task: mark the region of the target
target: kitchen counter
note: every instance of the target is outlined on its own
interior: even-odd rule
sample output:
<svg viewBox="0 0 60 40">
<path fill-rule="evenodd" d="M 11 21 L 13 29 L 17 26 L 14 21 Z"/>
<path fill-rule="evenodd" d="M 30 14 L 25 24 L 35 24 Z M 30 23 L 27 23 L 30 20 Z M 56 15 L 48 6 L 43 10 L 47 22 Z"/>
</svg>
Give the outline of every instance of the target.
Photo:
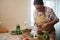
<svg viewBox="0 0 60 40">
<path fill-rule="evenodd" d="M 0 33 L 0 40 L 19 40 L 19 35 L 12 35 L 9 33 Z"/>
</svg>

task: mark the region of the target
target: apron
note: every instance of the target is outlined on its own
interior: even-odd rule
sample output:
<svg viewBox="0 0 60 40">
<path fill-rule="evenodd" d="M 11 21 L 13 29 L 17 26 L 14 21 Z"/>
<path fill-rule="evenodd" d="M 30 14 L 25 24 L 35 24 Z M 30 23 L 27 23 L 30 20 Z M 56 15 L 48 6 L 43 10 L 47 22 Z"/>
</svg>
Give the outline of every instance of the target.
<svg viewBox="0 0 60 40">
<path fill-rule="evenodd" d="M 35 23 L 41 26 L 45 23 L 47 23 L 48 22 L 46 17 L 47 16 L 42 14 L 41 17 L 39 14 L 36 18 Z"/>
<path fill-rule="evenodd" d="M 41 31 L 40 31 L 43 24 L 50 22 L 48 21 L 45 14 L 42 15 L 38 15 L 35 20 L 35 22 L 38 26 L 37 27 L 37 34 L 41 34 Z M 49 33 L 49 40 L 55 40 L 55 30 L 53 26 L 49 26 L 49 27 L 42 29 L 42 31 L 47 31 L 45 32 Z"/>
</svg>

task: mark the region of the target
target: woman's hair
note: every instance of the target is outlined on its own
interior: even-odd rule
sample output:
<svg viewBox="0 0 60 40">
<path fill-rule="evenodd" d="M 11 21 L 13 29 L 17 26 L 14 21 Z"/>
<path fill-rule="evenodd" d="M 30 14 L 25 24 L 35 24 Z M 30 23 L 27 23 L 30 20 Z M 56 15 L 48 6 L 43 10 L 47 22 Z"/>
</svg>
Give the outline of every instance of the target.
<svg viewBox="0 0 60 40">
<path fill-rule="evenodd" d="M 34 0 L 34 3 L 32 4 L 37 5 L 44 5 L 44 4 L 43 0 Z"/>
</svg>

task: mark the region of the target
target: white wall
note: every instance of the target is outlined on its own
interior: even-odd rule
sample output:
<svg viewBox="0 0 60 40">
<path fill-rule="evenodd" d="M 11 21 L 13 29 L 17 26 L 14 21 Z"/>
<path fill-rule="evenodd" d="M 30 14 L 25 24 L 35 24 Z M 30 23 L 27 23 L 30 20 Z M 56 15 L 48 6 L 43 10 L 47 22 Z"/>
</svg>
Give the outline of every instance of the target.
<svg viewBox="0 0 60 40">
<path fill-rule="evenodd" d="M 30 6 L 31 8 L 30 4 L 31 4 L 30 0 L 0 0 L 0 21 L 4 27 L 6 27 L 10 30 L 14 30 L 16 26 L 16 24 L 22 25 L 21 26 L 22 29 L 26 27 L 24 23 L 25 22 L 29 23 L 27 24 L 30 25 L 30 17 L 31 15 L 30 8 L 31 10 Z"/>
</svg>

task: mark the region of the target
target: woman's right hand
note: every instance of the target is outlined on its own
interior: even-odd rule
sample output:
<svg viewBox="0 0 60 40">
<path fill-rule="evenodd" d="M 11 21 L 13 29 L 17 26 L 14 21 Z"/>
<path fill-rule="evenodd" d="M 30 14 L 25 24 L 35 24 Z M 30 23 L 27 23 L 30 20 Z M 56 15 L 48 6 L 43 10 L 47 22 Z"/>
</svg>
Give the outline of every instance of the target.
<svg viewBox="0 0 60 40">
<path fill-rule="evenodd" d="M 46 22 L 45 24 L 42 25 L 42 28 L 45 28 L 49 26 Z"/>
</svg>

